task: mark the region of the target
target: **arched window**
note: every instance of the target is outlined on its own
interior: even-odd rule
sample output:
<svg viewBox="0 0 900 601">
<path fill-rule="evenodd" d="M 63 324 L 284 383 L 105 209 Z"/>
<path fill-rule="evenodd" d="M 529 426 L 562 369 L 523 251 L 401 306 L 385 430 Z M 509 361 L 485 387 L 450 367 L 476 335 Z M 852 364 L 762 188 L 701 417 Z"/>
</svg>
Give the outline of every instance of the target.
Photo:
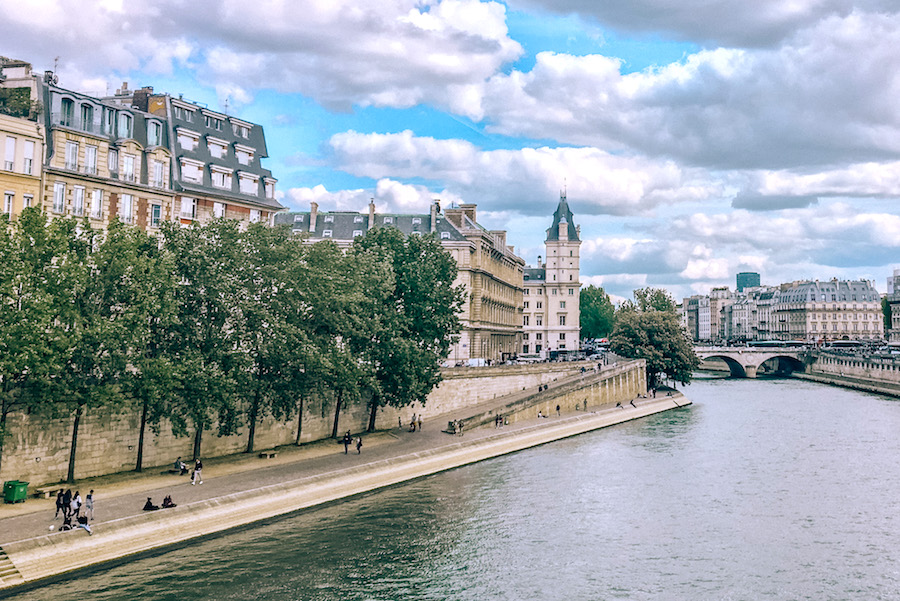
<svg viewBox="0 0 900 601">
<path fill-rule="evenodd" d="M 130 114 L 121 111 L 118 116 L 118 138 L 130 138 L 132 129 L 132 118 Z"/>
</svg>

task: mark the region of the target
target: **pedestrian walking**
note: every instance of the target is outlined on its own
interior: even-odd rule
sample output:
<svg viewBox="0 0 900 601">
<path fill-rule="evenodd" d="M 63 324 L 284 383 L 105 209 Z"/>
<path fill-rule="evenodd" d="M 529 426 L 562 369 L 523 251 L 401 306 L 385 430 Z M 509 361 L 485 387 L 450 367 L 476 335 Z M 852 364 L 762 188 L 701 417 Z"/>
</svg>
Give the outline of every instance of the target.
<svg viewBox="0 0 900 601">
<path fill-rule="evenodd" d="M 58 518 L 61 512 L 64 516 L 66 515 L 64 499 L 64 489 L 59 489 L 56 499 L 56 512 L 54 518 Z"/>
<path fill-rule="evenodd" d="M 70 516 L 71 508 L 72 494 L 70 489 L 66 489 L 66 490 L 63 496 L 63 516 L 66 517 Z"/>
<path fill-rule="evenodd" d="M 556 409 L 557 416 L 559 417 L 560 415 L 561 408 L 559 404 L 557 404 Z"/>
<path fill-rule="evenodd" d="M 202 478 L 202 470 L 203 466 L 202 462 L 199 457 L 195 462 L 195 466 L 191 478 L 191 485 L 198 485 L 203 483 Z"/>
<path fill-rule="evenodd" d="M 82 503 L 82 499 L 79 492 L 77 490 L 70 503 L 70 514 L 74 517 L 78 517 Z"/>
<path fill-rule="evenodd" d="M 417 418 L 417 423 L 418 429 L 421 433 L 422 429 L 423 421 L 422 414 L 420 413 Z"/>
<path fill-rule="evenodd" d="M 361 454 L 362 441 L 361 436 L 356 438 L 356 444 L 357 454 Z"/>
<path fill-rule="evenodd" d="M 85 508 L 85 516 L 89 516 L 89 518 L 92 522 L 94 519 L 94 491 L 92 488 L 86 497 Z"/>
<path fill-rule="evenodd" d="M 349 445 L 351 444 L 352 440 L 351 434 L 349 430 L 345 433 L 345 434 L 342 440 L 344 447 L 345 451 L 345 454 L 348 454 Z"/>
</svg>

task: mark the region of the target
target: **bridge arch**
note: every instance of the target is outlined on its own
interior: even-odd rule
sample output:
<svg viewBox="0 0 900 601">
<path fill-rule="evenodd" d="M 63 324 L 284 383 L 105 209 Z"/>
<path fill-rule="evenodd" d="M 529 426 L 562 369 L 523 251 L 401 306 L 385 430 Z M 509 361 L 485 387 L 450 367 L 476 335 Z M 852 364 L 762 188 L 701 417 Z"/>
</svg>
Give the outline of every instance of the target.
<svg viewBox="0 0 900 601">
<path fill-rule="evenodd" d="M 755 378 L 763 364 L 773 361 L 777 362 L 777 371 L 787 373 L 805 370 L 805 364 L 803 360 L 803 353 L 795 351 L 782 349 L 764 350 L 729 347 L 707 347 L 695 349 L 696 354 L 702 359 L 720 359 L 728 366 L 732 377 L 745 378 Z"/>
</svg>

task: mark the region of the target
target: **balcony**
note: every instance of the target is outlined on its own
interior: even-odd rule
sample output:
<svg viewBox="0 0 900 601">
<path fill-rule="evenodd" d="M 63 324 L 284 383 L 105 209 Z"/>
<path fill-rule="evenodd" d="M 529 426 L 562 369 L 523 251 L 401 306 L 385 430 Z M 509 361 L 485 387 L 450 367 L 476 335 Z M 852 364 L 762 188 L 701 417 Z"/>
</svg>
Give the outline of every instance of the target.
<svg viewBox="0 0 900 601">
<path fill-rule="evenodd" d="M 98 123 L 91 122 L 85 123 L 77 116 L 57 112 L 51 114 L 51 125 L 55 125 L 93 134 L 100 135 L 104 135 L 108 132 L 104 132 L 102 126 Z"/>
</svg>

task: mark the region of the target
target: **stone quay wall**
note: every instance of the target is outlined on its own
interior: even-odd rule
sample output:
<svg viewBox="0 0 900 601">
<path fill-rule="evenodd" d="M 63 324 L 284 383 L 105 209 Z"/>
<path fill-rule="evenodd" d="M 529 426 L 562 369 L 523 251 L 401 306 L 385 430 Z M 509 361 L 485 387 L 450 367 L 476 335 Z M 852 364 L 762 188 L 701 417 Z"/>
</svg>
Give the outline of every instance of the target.
<svg viewBox="0 0 900 601">
<path fill-rule="evenodd" d="M 805 373 L 794 373 L 795 377 L 876 393 L 900 397 L 900 358 L 886 357 L 862 357 L 840 353 L 818 352 L 807 366 Z"/>
<path fill-rule="evenodd" d="M 418 404 L 402 409 L 384 408 L 379 411 L 375 427 L 382 429 L 397 427 L 398 417 L 406 424 L 413 413 L 423 413 L 429 418 L 475 405 L 520 390 L 538 387 L 579 372 L 582 366 L 593 367 L 593 363 L 564 362 L 525 365 L 445 369 L 443 382 L 429 395 L 424 407 Z M 57 419 L 14 413 L 7 420 L 8 431 L 0 467 L 0 481 L 15 480 L 28 481 L 32 488 L 66 480 L 72 434 L 72 415 Z M 78 436 L 75 478 L 80 479 L 133 470 L 136 464 L 140 419 L 139 410 L 128 412 L 88 411 L 82 418 Z M 178 457 L 191 458 L 194 438 L 174 436 L 169 423 L 162 423 L 158 435 L 146 430 L 143 454 L 144 470 L 165 469 Z M 331 435 L 334 417 L 334 400 L 329 394 L 305 398 L 300 443 L 324 439 Z M 255 449 L 264 449 L 294 443 L 297 437 L 298 418 L 285 421 L 264 418 L 256 427 Z M 202 448 L 203 457 L 218 457 L 244 452 L 247 444 L 247 430 L 243 427 L 236 435 L 218 437 L 214 430 L 203 433 Z M 364 403 L 346 405 L 340 414 L 339 431 L 362 432 L 368 423 L 368 410 Z"/>
</svg>

